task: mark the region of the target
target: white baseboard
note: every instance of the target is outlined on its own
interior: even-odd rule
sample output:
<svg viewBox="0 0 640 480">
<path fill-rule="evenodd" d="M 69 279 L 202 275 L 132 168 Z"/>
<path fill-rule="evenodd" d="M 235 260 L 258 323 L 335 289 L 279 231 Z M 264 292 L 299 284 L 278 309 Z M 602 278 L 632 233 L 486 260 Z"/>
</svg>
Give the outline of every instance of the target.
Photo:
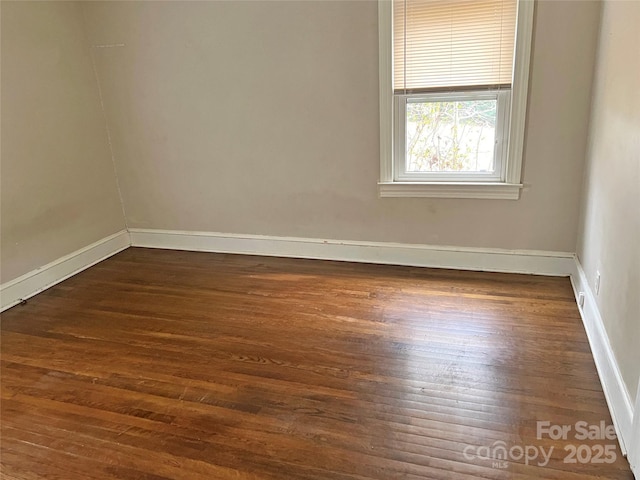
<svg viewBox="0 0 640 480">
<path fill-rule="evenodd" d="M 621 449 L 625 455 L 632 444 L 633 428 L 633 407 L 630 396 L 622 377 L 614 354 L 599 310 L 593 293 L 589 285 L 581 264 L 576 259 L 573 273 L 571 279 L 575 295 L 579 305 L 579 294 L 584 293 L 584 305 L 579 308 L 602 386 L 618 437 Z"/>
<path fill-rule="evenodd" d="M 130 237 L 128 231 L 124 230 L 107 237 L 58 259 L 50 263 L 10 281 L 0 285 L 0 312 L 5 310 L 78 273 L 103 260 L 129 247 L 130 243 Z"/>
<path fill-rule="evenodd" d="M 468 270 L 532 274 L 558 276 L 569 276 L 574 268 L 574 254 L 562 252 L 527 251 L 492 249 L 485 249 L 378 242 L 348 241 L 222 233 L 135 229 L 130 229 L 132 246 L 181 250 L 244 254 L 344 261 Z"/>
<path fill-rule="evenodd" d="M 628 458 L 632 471 L 635 475 L 636 479 L 640 479 L 640 382 L 639 382 L 634 410 L 632 433 L 632 436 L 628 451 Z"/>
</svg>

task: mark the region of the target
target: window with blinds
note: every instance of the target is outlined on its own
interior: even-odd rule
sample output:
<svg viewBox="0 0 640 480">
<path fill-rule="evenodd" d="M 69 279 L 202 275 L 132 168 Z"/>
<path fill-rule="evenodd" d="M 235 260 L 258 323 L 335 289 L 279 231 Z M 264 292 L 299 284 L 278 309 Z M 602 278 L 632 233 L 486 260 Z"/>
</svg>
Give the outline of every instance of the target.
<svg viewBox="0 0 640 480">
<path fill-rule="evenodd" d="M 527 104 L 529 68 L 535 6 L 535 0 L 378 0 L 380 127 L 380 171 L 379 192 L 382 197 L 417 197 L 517 199 L 520 195 L 523 147 Z"/>
<path fill-rule="evenodd" d="M 511 86 L 513 69 L 517 11 L 517 0 L 393 0 L 393 88 L 395 93 L 402 94 L 507 88 Z"/>
</svg>

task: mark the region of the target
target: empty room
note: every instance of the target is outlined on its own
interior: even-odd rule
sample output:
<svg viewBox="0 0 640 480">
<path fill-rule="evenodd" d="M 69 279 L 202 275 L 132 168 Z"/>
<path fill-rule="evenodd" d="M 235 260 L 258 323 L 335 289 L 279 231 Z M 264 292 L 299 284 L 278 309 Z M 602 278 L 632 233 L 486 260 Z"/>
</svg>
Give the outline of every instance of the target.
<svg viewBox="0 0 640 480">
<path fill-rule="evenodd" d="M 10 480 L 296 480 L 488 480 L 632 480 L 640 477 L 640 0 L 375 0 L 33 1 L 1 0 L 0 478 Z"/>
</svg>

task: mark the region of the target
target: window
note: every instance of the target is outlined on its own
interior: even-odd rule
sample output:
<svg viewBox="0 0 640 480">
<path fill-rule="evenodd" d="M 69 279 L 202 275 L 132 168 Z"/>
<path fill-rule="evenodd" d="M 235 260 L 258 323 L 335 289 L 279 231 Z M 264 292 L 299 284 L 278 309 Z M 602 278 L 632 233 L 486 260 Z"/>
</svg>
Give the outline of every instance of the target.
<svg viewBox="0 0 640 480">
<path fill-rule="evenodd" d="M 533 11 L 533 0 L 379 0 L 381 168 L 380 196 L 417 196 L 518 199 L 521 187 L 520 175 Z"/>
</svg>

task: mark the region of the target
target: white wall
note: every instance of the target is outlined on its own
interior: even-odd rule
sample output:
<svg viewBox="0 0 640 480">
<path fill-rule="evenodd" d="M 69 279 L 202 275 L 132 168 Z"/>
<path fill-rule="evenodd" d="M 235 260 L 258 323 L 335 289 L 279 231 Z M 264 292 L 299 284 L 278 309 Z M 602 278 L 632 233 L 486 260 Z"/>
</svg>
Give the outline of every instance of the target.
<svg viewBox="0 0 640 480">
<path fill-rule="evenodd" d="M 91 44 L 125 46 L 95 49 L 129 225 L 134 227 L 325 238 L 562 251 L 574 252 L 600 5 L 592 2 L 540 1 L 537 6 L 524 167 L 525 190 L 520 201 L 377 198 L 379 162 L 377 2 L 371 1 L 174 2 L 84 2 Z"/>
<path fill-rule="evenodd" d="M 125 225 L 106 136 L 104 119 L 101 109 L 88 46 L 84 32 L 82 11 L 79 2 L 12 2 L 2 1 L 2 16 L 2 93 L 1 117 L 2 127 L 1 163 L 1 279 L 4 283 L 122 229 Z"/>
<path fill-rule="evenodd" d="M 592 108 L 583 205 L 577 252 L 592 290 L 595 291 L 595 279 L 597 270 L 601 275 L 600 292 L 596 299 L 615 356 L 631 399 L 635 398 L 640 372 L 640 30 L 640 2 L 608 0 L 604 2 Z"/>
</svg>

